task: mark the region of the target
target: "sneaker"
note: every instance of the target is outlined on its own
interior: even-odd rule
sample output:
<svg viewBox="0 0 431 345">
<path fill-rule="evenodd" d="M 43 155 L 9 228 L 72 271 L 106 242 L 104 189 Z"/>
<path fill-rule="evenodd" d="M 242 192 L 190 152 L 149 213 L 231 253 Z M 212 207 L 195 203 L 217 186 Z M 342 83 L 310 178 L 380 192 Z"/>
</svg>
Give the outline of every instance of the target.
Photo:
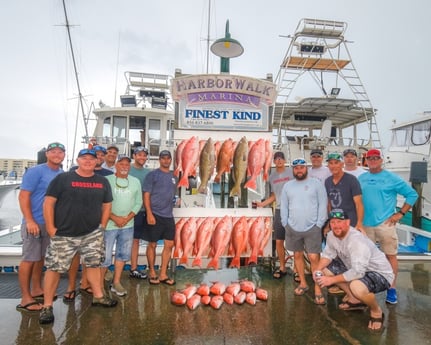
<svg viewBox="0 0 431 345">
<path fill-rule="evenodd" d="M 105 296 L 104 296 L 100 298 L 93 297 L 92 304 L 92 306 L 100 306 L 108 308 L 113 307 L 114 307 L 117 305 L 118 301 L 109 297 Z"/>
<path fill-rule="evenodd" d="M 114 272 L 108 269 L 105 274 L 104 279 L 105 281 L 109 281 L 108 282 L 113 280 Z"/>
<path fill-rule="evenodd" d="M 127 293 L 126 289 L 120 284 L 122 283 L 115 283 L 111 285 L 110 290 L 116 294 L 116 295 L 121 296 L 125 296 Z"/>
<path fill-rule="evenodd" d="M 136 269 L 132 270 L 130 270 L 130 272 L 129 277 L 134 278 L 141 279 L 145 279 L 147 278 L 147 274 L 143 271 L 139 271 Z"/>
<path fill-rule="evenodd" d="M 397 304 L 397 293 L 395 288 L 391 288 L 387 290 L 386 303 L 393 304 Z"/>
<path fill-rule="evenodd" d="M 42 324 L 49 324 L 54 322 L 53 306 L 49 306 L 47 307 L 42 308 L 39 318 L 39 323 Z"/>
</svg>

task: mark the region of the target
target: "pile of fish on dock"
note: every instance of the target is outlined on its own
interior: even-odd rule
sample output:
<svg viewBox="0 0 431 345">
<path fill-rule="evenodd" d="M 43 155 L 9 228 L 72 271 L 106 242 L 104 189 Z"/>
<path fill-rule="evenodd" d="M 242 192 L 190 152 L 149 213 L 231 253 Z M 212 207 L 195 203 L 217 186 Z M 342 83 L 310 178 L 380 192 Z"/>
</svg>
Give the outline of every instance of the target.
<svg viewBox="0 0 431 345">
<path fill-rule="evenodd" d="M 191 285 L 181 291 L 176 291 L 171 294 L 171 303 L 178 306 L 186 305 L 190 310 L 194 310 L 201 304 L 208 305 L 217 310 L 225 303 L 231 305 L 235 303 L 239 305 L 246 303 L 252 305 L 256 305 L 257 300 L 268 301 L 268 292 L 261 288 L 257 288 L 253 282 L 246 280 L 238 282 L 234 282 L 227 286 L 220 282 L 215 282 L 210 286 L 204 283 L 197 287 L 195 285 Z"/>
<path fill-rule="evenodd" d="M 182 140 L 178 145 L 175 152 L 175 166 L 174 175 L 180 178 L 178 187 L 182 187 L 189 188 L 188 176 L 197 176 L 197 170 L 199 167 L 200 186 L 199 184 L 198 193 L 207 194 L 207 190 L 208 184 L 215 172 L 214 182 L 219 183 L 223 174 L 232 172 L 232 176 L 234 184 L 230 192 L 230 197 L 241 196 L 241 184 L 248 178 L 247 182 L 244 184 L 244 188 L 256 189 L 256 179 L 262 172 L 264 181 L 268 181 L 268 172 L 270 168 L 272 160 L 272 146 L 269 140 L 261 139 L 254 141 L 248 141 L 246 137 L 242 137 L 238 143 L 229 138 L 224 141 L 213 141 L 211 137 L 206 140 L 199 140 L 199 137 L 194 136 L 189 139 Z"/>
<path fill-rule="evenodd" d="M 197 217 L 181 218 L 176 222 L 175 246 L 173 258 L 180 258 L 179 265 L 187 265 L 189 256 L 195 256 L 191 266 L 202 267 L 202 257 L 206 256 L 211 259 L 206 268 L 213 268 L 217 270 L 219 267 L 219 258 L 225 255 L 233 257 L 229 267 L 240 268 L 240 257 L 248 255 L 247 264 L 257 264 L 257 257 L 263 255 L 264 249 L 268 242 L 272 234 L 272 221 L 271 217 L 234 217 L 227 215 L 222 218 L 212 217 Z"/>
</svg>

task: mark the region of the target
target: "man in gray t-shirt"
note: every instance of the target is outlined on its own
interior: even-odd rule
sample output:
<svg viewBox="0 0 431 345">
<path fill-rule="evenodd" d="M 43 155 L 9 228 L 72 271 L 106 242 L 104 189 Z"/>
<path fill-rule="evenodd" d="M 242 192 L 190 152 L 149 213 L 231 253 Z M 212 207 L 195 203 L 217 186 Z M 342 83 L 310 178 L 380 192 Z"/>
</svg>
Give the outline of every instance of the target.
<svg viewBox="0 0 431 345">
<path fill-rule="evenodd" d="M 280 263 L 279 269 L 274 272 L 273 276 L 275 279 L 279 279 L 287 274 L 287 271 L 285 265 L 286 261 L 285 254 L 285 248 L 284 244 L 285 240 L 285 228 L 281 225 L 280 208 L 280 197 L 284 184 L 293 178 L 292 169 L 285 166 L 285 157 L 283 152 L 279 151 L 274 154 L 275 171 L 272 172 L 269 177 L 269 181 L 271 189 L 271 194 L 266 200 L 257 203 L 257 207 L 264 207 L 275 202 L 275 205 L 273 221 L 273 226 L 276 243 L 276 250 Z"/>
</svg>

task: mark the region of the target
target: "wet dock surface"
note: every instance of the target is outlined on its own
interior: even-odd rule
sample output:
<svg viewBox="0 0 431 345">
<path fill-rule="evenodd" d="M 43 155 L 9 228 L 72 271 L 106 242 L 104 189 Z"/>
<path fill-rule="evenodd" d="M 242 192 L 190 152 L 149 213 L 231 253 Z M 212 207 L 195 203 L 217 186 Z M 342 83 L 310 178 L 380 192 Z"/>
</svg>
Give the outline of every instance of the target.
<svg viewBox="0 0 431 345">
<path fill-rule="evenodd" d="M 254 345 L 291 344 L 431 344 L 431 285 L 430 281 L 431 261 L 401 261 L 398 281 L 398 305 L 385 305 L 385 293 L 378 294 L 378 298 L 385 314 L 385 328 L 381 334 L 372 334 L 366 329 L 370 311 L 342 311 L 337 308 L 343 295 L 328 295 L 328 305 L 318 306 L 313 303 L 314 292 L 312 288 L 302 297 L 295 296 L 293 292 L 295 285 L 292 276 L 288 275 L 280 280 L 273 279 L 269 265 L 212 271 L 191 269 L 177 270 L 173 274 L 177 282 L 175 288 L 164 285 L 150 285 L 147 280 L 141 281 L 129 278 L 125 271 L 121 281 L 128 291 L 127 297 L 113 297 L 120 301 L 115 309 L 91 307 L 91 297 L 80 293 L 73 304 L 65 304 L 60 295 L 65 291 L 66 281 L 63 277 L 58 293 L 60 297 L 54 304 L 55 321 L 53 325 L 38 325 L 38 313 L 19 312 L 14 309 L 20 300 L 16 273 L 0 273 L 0 317 L 2 324 L 0 331 L 0 344 L 175 344 L 180 345 L 211 344 L 250 344 Z M 203 305 L 192 311 L 183 306 L 175 306 L 170 303 L 170 294 L 176 289 L 182 289 L 189 284 L 210 283 L 214 281 L 230 282 L 241 279 L 251 280 L 269 292 L 269 301 L 260 301 L 255 305 L 223 305 L 219 311 Z M 307 276 L 310 284 L 312 276 Z"/>
</svg>

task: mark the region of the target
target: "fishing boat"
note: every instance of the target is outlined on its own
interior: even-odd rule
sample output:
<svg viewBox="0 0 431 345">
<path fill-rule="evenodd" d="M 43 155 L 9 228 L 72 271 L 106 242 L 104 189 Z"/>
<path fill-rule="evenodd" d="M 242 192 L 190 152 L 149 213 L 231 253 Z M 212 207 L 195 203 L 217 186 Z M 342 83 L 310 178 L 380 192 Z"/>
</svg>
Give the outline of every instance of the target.
<svg viewBox="0 0 431 345">
<path fill-rule="evenodd" d="M 19 180 L 14 172 L 11 172 L 5 176 L 0 174 L 0 208 L 2 204 L 4 199 L 8 193 L 20 187 L 21 183 L 21 180 Z"/>
<path fill-rule="evenodd" d="M 358 164 L 366 165 L 364 157 L 369 148 L 383 149 L 377 122 L 377 112 L 372 103 L 353 61 L 349 48 L 350 41 L 346 40 L 347 22 L 305 18 L 300 20 L 294 33 L 288 37 L 290 41 L 276 78 L 278 96 L 273 111 L 274 148 L 284 152 L 289 163 L 297 157 L 309 158 L 311 149 L 320 149 L 326 154 L 332 152 L 342 152 L 347 148 L 354 148 L 358 153 Z M 385 168 L 397 173 L 407 181 L 410 181 L 411 161 L 429 170 L 431 113 L 426 113 L 423 117 L 409 123 L 394 125 L 392 129 L 392 145 L 385 154 Z M 401 253 L 429 253 L 431 248 L 431 227 L 423 226 L 419 229 L 412 227 L 412 212 L 403 220 L 407 224 L 400 224 L 398 231 L 401 245 Z M 429 217 L 431 213 L 429 202 L 431 198 L 431 186 L 424 183 L 425 206 L 422 210 L 422 215 Z"/>
</svg>

